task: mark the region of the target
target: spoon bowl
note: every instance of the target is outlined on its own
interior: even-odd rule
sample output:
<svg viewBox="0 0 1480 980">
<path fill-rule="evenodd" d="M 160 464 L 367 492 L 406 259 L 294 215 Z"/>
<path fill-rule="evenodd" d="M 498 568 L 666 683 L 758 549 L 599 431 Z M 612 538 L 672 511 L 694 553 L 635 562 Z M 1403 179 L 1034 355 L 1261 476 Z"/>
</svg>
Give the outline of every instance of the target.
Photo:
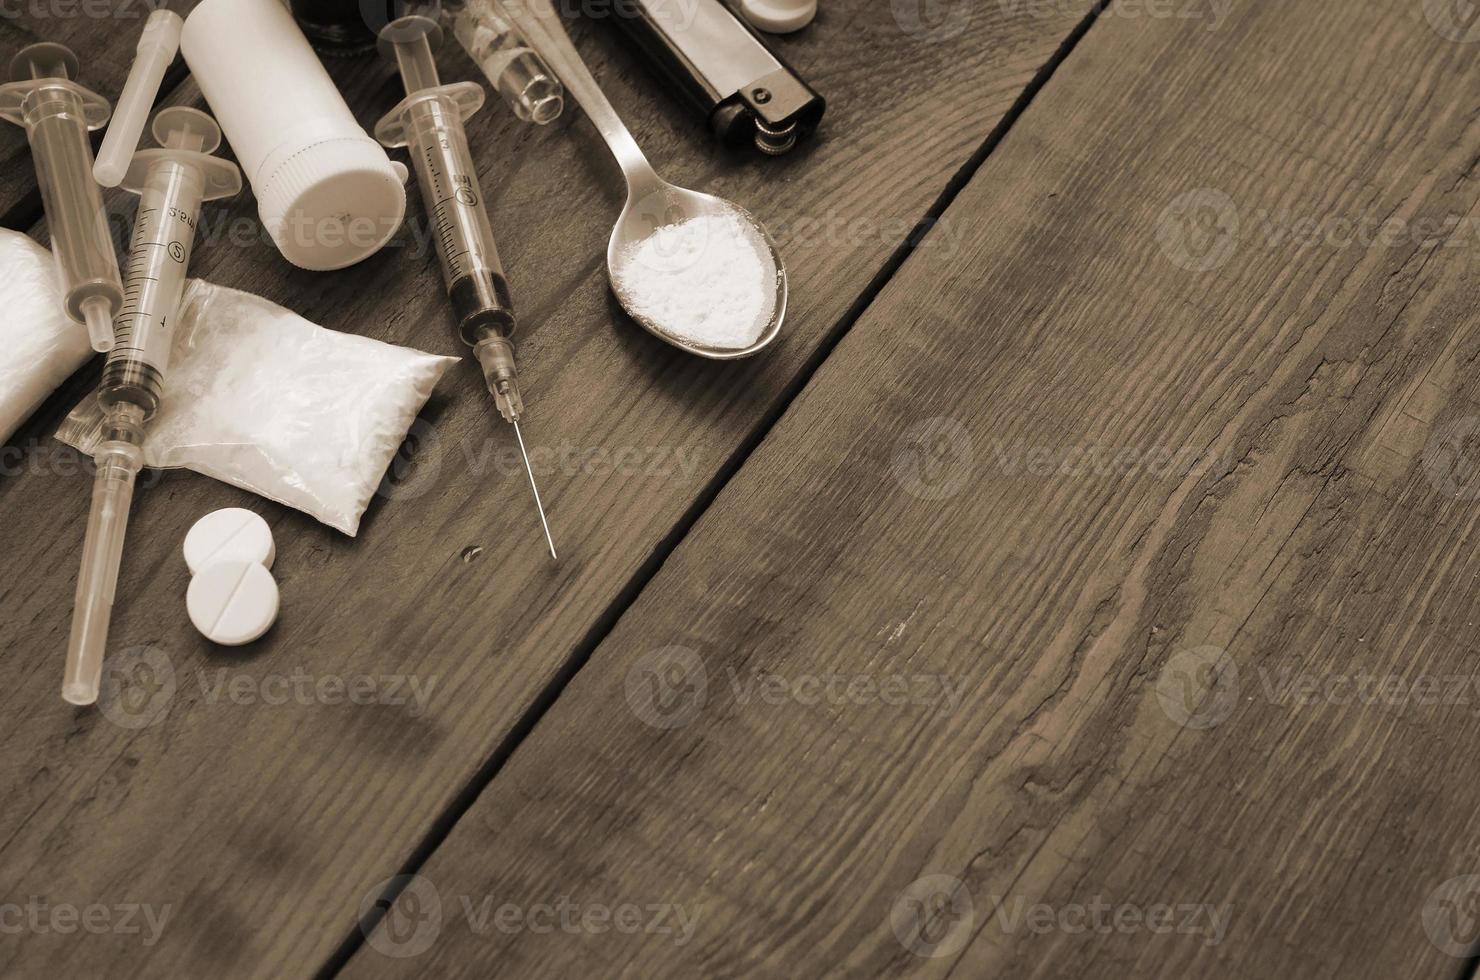
<svg viewBox="0 0 1480 980">
<path fill-rule="evenodd" d="M 768 346 L 780 333 L 788 304 L 788 278 L 775 243 L 763 225 L 745 209 L 724 198 L 687 189 L 656 179 L 656 186 L 640 196 L 631 193 L 609 240 L 607 255 L 608 276 L 614 293 L 631 318 L 650 334 L 689 353 L 712 360 L 734 360 L 751 356 Z M 771 274 L 760 286 L 765 295 L 761 310 L 769 310 L 753 341 L 742 347 L 722 347 L 703 344 L 688 336 L 677 325 L 661 323 L 644 311 L 627 284 L 637 273 L 682 275 L 692 258 L 678 255 L 664 255 L 659 238 L 658 260 L 638 258 L 638 248 L 655 237 L 670 233 L 679 225 L 708 217 L 734 219 Z"/>
<path fill-rule="evenodd" d="M 774 241 L 761 223 L 745 209 L 723 198 L 679 187 L 659 178 L 574 47 L 549 0 L 523 0 L 508 4 L 490 0 L 564 82 L 567 92 L 582 106 L 617 160 L 627 182 L 627 201 L 610 238 L 607 256 L 608 276 L 615 295 L 633 320 L 652 335 L 691 354 L 714 360 L 732 360 L 751 356 L 767 347 L 779 335 L 787 309 L 788 283 L 785 269 Z M 663 264 L 663 236 L 689 221 L 726 216 L 733 218 L 767 271 L 763 281 L 756 284 L 764 296 L 759 310 L 770 312 L 753 340 L 740 347 L 723 347 L 704 344 L 647 314 L 636 305 L 628 279 L 640 247 L 657 237 L 648 253 L 647 272 L 682 274 L 686 267 L 660 268 L 650 263 L 654 252 Z M 693 286 L 675 281 L 673 288 Z M 682 256 L 674 255 L 671 262 L 683 262 Z"/>
</svg>

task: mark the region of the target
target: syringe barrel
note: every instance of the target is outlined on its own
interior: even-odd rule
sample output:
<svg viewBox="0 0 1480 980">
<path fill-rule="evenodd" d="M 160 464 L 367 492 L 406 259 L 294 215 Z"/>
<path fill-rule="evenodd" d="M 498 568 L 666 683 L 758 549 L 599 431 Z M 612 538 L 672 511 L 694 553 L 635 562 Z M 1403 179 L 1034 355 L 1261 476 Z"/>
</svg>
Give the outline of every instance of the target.
<svg viewBox="0 0 1480 980">
<path fill-rule="evenodd" d="M 186 282 L 204 189 L 204 176 L 198 167 L 172 160 L 160 160 L 151 166 L 142 188 L 125 280 L 126 292 L 123 306 L 115 319 L 115 345 L 108 357 L 98 395 L 105 407 L 121 400 L 143 407 L 146 419 L 154 414 L 170 354 L 176 321 Z"/>
<path fill-rule="evenodd" d="M 458 108 L 451 96 L 434 94 L 414 102 L 407 108 L 406 137 L 429 218 L 434 224 L 434 238 L 448 293 L 457 317 L 459 336 L 471 347 L 493 333 L 507 338 L 515 325 L 512 302 Z"/>
<path fill-rule="evenodd" d="M 82 98 L 69 82 L 59 80 L 38 82 L 23 104 L 24 120 L 64 294 L 65 310 L 74 321 L 84 324 L 83 302 L 96 297 L 102 297 L 113 312 L 122 304 L 122 290 L 116 253 L 99 187 L 92 174 L 93 160 Z"/>
</svg>

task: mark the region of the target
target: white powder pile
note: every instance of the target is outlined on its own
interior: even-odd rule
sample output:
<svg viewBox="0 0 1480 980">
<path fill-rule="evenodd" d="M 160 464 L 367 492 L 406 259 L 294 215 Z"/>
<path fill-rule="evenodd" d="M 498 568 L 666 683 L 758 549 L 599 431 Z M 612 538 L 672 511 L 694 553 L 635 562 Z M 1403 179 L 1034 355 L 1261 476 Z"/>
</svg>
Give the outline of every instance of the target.
<svg viewBox="0 0 1480 980">
<path fill-rule="evenodd" d="M 704 215 L 660 228 L 644 240 L 630 245 L 619 255 L 613 279 L 618 296 L 630 313 L 685 341 L 716 350 L 740 350 L 756 344 L 770 321 L 776 305 L 777 273 L 775 259 L 765 241 L 746 219 L 733 211 Z"/>
</svg>

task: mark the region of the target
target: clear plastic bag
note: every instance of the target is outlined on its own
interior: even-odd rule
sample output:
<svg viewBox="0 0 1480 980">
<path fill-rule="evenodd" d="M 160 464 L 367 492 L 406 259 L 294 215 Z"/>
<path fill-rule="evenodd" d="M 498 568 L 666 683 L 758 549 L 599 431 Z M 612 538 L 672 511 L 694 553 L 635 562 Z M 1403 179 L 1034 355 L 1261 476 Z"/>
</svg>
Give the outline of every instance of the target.
<svg viewBox="0 0 1480 980">
<path fill-rule="evenodd" d="M 0 229 L 0 309 L 5 313 L 0 319 L 0 441 L 6 440 L 65 379 L 82 366 L 93 353 L 86 328 L 72 321 L 63 310 L 55 263 L 50 252 L 22 233 Z"/>
<path fill-rule="evenodd" d="M 150 422 L 145 444 L 145 464 L 157 468 L 188 468 L 306 512 L 326 524 L 354 537 L 362 516 L 416 416 L 453 359 L 323 328 L 261 297 L 192 279 L 184 298 L 158 412 Z M 102 414 L 91 395 L 75 408 L 57 434 L 61 440 L 89 454 L 98 440 Z"/>
</svg>

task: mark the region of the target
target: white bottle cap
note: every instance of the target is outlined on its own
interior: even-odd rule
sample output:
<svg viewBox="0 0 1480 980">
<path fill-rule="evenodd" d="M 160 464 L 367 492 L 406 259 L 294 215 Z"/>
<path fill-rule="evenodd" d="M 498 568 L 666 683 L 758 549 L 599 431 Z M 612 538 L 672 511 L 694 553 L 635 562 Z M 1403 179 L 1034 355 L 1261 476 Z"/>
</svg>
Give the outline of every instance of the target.
<svg viewBox="0 0 1480 980">
<path fill-rule="evenodd" d="M 225 508 L 208 513 L 196 522 L 186 535 L 183 546 L 184 557 L 192 575 L 211 565 L 224 561 L 247 561 L 259 563 L 270 569 L 275 558 L 275 543 L 269 526 L 261 516 L 243 508 Z"/>
<path fill-rule="evenodd" d="M 744 17 L 758 30 L 778 34 L 795 32 L 810 24 L 816 17 L 819 0 L 740 0 L 740 10 Z"/>
<path fill-rule="evenodd" d="M 250 643 L 264 635 L 274 622 L 279 612 L 279 590 L 271 573 L 259 563 L 239 561 L 213 564 L 193 577 L 186 595 L 187 611 L 193 625 L 208 639 L 221 645 L 234 646 Z"/>
<path fill-rule="evenodd" d="M 351 265 L 377 252 L 399 229 L 406 211 L 405 166 L 392 163 L 382 147 L 361 128 L 286 8 L 276 0 L 203 0 L 186 19 L 180 44 L 185 60 L 237 156 L 257 198 L 261 220 L 283 256 L 295 265 L 309 270 L 333 270 Z"/>
</svg>

